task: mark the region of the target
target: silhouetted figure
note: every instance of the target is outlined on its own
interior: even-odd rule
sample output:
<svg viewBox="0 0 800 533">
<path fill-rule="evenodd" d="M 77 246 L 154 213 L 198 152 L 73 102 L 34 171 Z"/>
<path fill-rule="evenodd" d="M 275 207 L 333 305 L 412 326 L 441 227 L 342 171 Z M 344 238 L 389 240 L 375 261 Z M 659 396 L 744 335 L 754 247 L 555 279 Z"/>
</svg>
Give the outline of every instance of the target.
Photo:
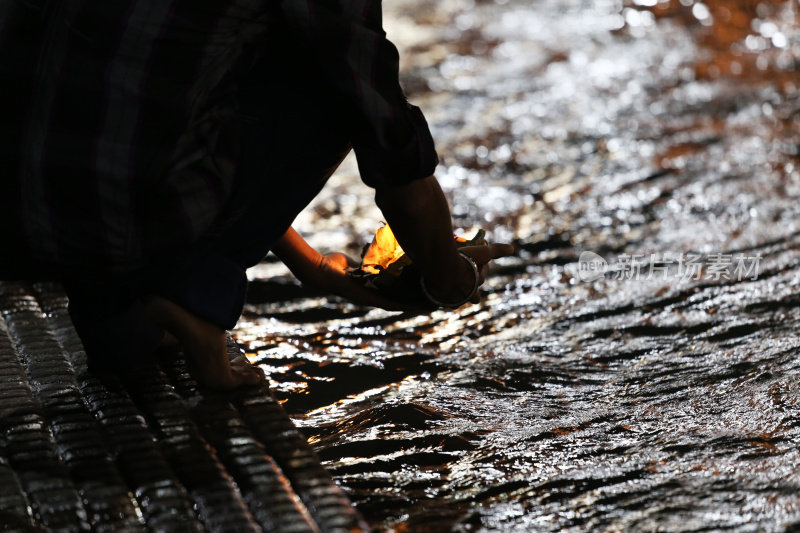
<svg viewBox="0 0 800 533">
<path fill-rule="evenodd" d="M 418 263 L 435 302 L 449 304 L 463 303 L 475 294 L 490 259 L 511 253 L 504 245 L 456 252 L 447 202 L 432 174 L 438 159 L 422 112 L 407 103 L 398 82 L 398 54 L 382 30 L 380 1 L 154 0 L 6 0 L 0 4 L 2 153 L 0 271 L 2 279 L 61 279 L 68 293 L 72 317 L 94 370 L 117 370 L 133 364 L 173 337 L 182 345 L 196 377 L 209 386 L 227 388 L 257 381 L 261 373 L 248 365 L 230 367 L 224 352 L 225 330 L 233 327 L 242 311 L 246 286 L 245 270 L 273 250 L 301 279 L 360 302 L 394 308 L 394 304 L 351 281 L 344 273 L 348 262 L 340 253 L 322 257 L 289 228 L 294 218 L 314 197 L 350 149 L 354 149 L 363 181 L 375 189 L 377 202 L 407 253 Z"/>
</svg>

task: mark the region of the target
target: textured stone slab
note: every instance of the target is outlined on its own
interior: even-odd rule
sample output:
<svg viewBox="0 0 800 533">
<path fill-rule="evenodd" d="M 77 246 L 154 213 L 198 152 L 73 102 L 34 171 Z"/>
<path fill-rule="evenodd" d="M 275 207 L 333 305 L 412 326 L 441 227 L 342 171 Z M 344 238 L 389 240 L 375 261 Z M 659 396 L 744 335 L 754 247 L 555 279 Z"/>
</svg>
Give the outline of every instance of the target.
<svg viewBox="0 0 800 533">
<path fill-rule="evenodd" d="M 158 364 L 121 377 L 98 377 L 86 371 L 86 356 L 66 312 L 66 298 L 58 285 L 1 283 L 0 288 L 0 423 L 3 437 L 0 441 L 0 522 L 5 530 L 78 531 L 249 531 L 300 532 L 368 530 L 366 524 L 321 465 L 319 459 L 264 385 L 229 393 L 205 391 L 190 376 L 179 353 L 162 359 Z M 231 342 L 230 357 L 240 354 Z"/>
</svg>

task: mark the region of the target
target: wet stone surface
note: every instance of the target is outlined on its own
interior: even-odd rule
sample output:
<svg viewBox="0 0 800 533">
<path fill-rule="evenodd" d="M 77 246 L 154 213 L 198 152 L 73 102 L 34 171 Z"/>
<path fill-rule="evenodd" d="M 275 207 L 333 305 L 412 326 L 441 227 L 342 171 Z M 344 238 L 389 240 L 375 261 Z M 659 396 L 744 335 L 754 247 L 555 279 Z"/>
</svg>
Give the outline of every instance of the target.
<svg viewBox="0 0 800 533">
<path fill-rule="evenodd" d="M 367 527 L 285 412 L 263 385 L 222 393 L 204 389 L 191 376 L 179 351 L 163 351 L 155 364 L 147 364 L 118 376 L 89 373 L 85 353 L 67 311 L 67 297 L 56 283 L 29 284 L 0 282 L 0 513 L 0 530 L 20 532 L 150 531 L 271 532 L 368 531 Z M 241 357 L 239 347 L 229 342 L 229 357 Z"/>
<path fill-rule="evenodd" d="M 588 530 L 782 530 L 800 526 L 800 338 L 800 205 L 800 9 L 796 1 L 542 1 L 387 1 L 386 28 L 403 55 L 404 83 L 411 100 L 426 111 L 443 161 L 436 173 L 449 195 L 458 229 L 468 234 L 483 226 L 492 240 L 518 243 L 519 256 L 499 261 L 486 287 L 484 303 L 426 317 L 406 317 L 343 303 L 292 285 L 279 265 L 268 261 L 254 270 L 250 302 L 236 335 L 270 374 L 274 390 L 358 508 L 377 530 L 583 531 Z M 357 252 L 382 220 L 350 161 L 296 224 L 320 250 Z M 608 263 L 606 274 L 588 282 L 578 259 L 589 250 Z"/>
</svg>

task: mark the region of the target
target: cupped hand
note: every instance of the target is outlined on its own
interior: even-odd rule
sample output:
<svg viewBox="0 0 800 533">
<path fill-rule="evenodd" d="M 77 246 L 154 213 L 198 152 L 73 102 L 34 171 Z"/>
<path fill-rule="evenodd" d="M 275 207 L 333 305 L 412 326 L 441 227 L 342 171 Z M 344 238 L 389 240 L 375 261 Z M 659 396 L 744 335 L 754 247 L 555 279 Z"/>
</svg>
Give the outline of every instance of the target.
<svg viewBox="0 0 800 533">
<path fill-rule="evenodd" d="M 333 253 L 323 256 L 327 267 L 335 270 L 338 272 L 345 272 L 349 269 L 360 267 L 360 262 L 350 256 L 343 253 L 337 253 Z"/>
<path fill-rule="evenodd" d="M 348 270 L 359 267 L 361 263 L 346 255 L 341 253 L 332 253 L 324 256 L 319 266 L 321 279 L 316 280 L 335 294 L 358 304 L 381 308 L 385 310 L 419 314 L 431 311 L 422 307 L 396 301 L 386 297 L 376 290 L 366 287 L 347 274 Z"/>
<path fill-rule="evenodd" d="M 438 272 L 440 282 L 435 284 L 430 283 L 426 284 L 429 292 L 440 302 L 460 302 L 469 295 L 473 288 L 478 288 L 484 283 L 490 267 L 491 261 L 515 254 L 515 249 L 513 245 L 504 243 L 495 243 L 486 245 L 471 245 L 458 248 L 459 252 L 471 258 L 477 266 L 477 281 L 471 267 L 464 259 L 459 263 L 460 267 L 456 271 L 446 273 Z M 476 304 L 480 301 L 480 296 L 477 290 L 469 301 Z"/>
<path fill-rule="evenodd" d="M 345 254 L 334 253 L 324 256 L 319 266 L 326 279 L 325 283 L 332 292 L 355 303 L 377 307 L 387 310 L 419 314 L 429 313 L 432 308 L 398 302 L 387 297 L 375 290 L 366 287 L 346 274 L 348 269 L 358 267 L 359 263 Z M 484 284 L 491 262 L 496 259 L 509 256 L 516 252 L 512 244 L 496 243 L 487 245 L 478 245 L 459 247 L 458 251 L 472 258 L 478 268 L 477 286 Z M 464 280 L 452 287 L 443 302 L 460 300 L 476 285 L 474 274 L 466 261 L 462 261 L 468 274 L 459 277 L 455 275 L 451 278 Z M 470 302 L 477 303 L 481 300 L 477 290 Z"/>
</svg>

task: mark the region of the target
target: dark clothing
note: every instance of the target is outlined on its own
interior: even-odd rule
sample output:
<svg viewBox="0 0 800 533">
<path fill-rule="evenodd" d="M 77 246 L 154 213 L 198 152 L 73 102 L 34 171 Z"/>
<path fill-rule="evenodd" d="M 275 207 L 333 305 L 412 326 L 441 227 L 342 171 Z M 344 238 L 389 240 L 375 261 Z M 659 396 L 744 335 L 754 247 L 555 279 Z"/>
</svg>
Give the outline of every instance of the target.
<svg viewBox="0 0 800 533">
<path fill-rule="evenodd" d="M 381 2 L 366 0 L 205 0 L 123 0 L 105 3 L 89 0 L 9 0 L 0 3 L 0 83 L 8 93 L 0 101 L 0 218 L 0 276 L 7 278 L 56 277 L 66 280 L 74 319 L 89 352 L 107 351 L 111 340 L 130 354 L 146 349 L 160 333 L 147 324 L 137 302 L 144 293 L 160 293 L 220 327 L 231 328 L 242 310 L 245 284 L 244 269 L 258 262 L 318 191 L 352 145 L 363 181 L 376 189 L 394 186 L 432 174 L 437 161 L 430 134 L 420 111 L 406 102 L 397 80 L 398 54 L 381 29 Z"/>
</svg>

